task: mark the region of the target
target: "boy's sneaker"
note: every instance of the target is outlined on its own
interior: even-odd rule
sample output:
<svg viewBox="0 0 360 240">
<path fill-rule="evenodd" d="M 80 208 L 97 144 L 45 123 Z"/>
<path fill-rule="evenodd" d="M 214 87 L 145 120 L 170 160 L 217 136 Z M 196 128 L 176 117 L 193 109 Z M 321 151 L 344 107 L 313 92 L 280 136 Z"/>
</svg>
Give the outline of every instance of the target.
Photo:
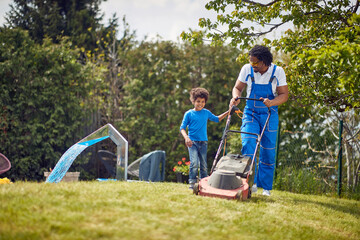
<svg viewBox="0 0 360 240">
<path fill-rule="evenodd" d="M 191 190 L 193 190 L 194 186 L 194 183 L 190 183 L 189 188 Z"/>
<path fill-rule="evenodd" d="M 264 188 L 262 195 L 266 196 L 270 196 L 270 190 L 265 190 Z"/>
<path fill-rule="evenodd" d="M 256 193 L 257 191 L 257 186 L 258 185 L 254 184 L 251 189 L 252 194 L 253 193 Z"/>
</svg>

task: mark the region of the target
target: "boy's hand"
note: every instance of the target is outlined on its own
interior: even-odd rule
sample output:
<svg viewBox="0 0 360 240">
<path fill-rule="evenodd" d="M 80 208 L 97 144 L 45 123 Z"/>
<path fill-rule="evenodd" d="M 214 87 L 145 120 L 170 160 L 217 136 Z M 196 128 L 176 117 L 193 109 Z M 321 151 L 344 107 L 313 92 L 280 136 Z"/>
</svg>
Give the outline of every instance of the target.
<svg viewBox="0 0 360 240">
<path fill-rule="evenodd" d="M 191 147 L 193 144 L 190 138 L 187 136 L 185 139 L 185 143 L 187 147 Z"/>
</svg>

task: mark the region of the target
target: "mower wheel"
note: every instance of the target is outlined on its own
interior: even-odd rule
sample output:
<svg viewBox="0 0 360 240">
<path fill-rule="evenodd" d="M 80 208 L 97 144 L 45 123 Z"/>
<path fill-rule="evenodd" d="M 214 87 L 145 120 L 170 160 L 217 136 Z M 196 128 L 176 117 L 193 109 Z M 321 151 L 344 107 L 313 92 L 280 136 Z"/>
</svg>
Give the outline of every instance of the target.
<svg viewBox="0 0 360 240">
<path fill-rule="evenodd" d="M 193 194 L 198 195 L 199 191 L 199 184 L 197 183 L 195 183 L 193 189 Z"/>
<path fill-rule="evenodd" d="M 243 191 L 241 190 L 239 190 L 236 195 L 235 198 L 235 199 L 239 201 L 243 201 L 243 194 L 242 196 Z"/>
<path fill-rule="evenodd" d="M 248 199 L 252 198 L 251 197 L 251 193 L 252 194 L 250 187 L 248 190 Z"/>
</svg>

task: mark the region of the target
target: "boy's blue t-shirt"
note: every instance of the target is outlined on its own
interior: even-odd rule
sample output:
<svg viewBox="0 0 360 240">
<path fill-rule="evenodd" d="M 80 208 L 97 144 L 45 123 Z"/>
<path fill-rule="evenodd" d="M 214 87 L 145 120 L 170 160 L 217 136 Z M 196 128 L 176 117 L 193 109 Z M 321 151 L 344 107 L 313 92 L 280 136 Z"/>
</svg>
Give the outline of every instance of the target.
<svg viewBox="0 0 360 240">
<path fill-rule="evenodd" d="M 199 111 L 195 111 L 194 109 L 188 110 L 184 115 L 184 116 L 180 129 L 185 129 L 185 131 L 188 126 L 188 134 L 189 138 L 193 141 L 208 141 L 207 134 L 207 124 L 208 120 L 210 120 L 214 122 L 219 122 L 219 118 L 212 113 L 208 110 L 204 108 L 203 109 Z"/>
</svg>

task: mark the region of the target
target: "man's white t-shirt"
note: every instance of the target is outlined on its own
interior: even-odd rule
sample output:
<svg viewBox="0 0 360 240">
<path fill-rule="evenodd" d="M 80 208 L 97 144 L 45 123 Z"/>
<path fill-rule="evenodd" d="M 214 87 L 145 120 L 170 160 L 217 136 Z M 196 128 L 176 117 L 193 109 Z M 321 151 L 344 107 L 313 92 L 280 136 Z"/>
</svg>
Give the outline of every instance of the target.
<svg viewBox="0 0 360 240">
<path fill-rule="evenodd" d="M 277 96 L 276 88 L 280 86 L 285 86 L 287 85 L 285 72 L 282 67 L 276 66 L 274 77 L 275 77 L 272 83 L 272 89 L 275 97 L 276 96 Z M 247 84 L 247 97 L 251 96 L 250 95 L 252 82 L 250 75 L 247 79 L 247 76 L 251 74 L 251 64 L 247 64 L 242 67 L 242 68 L 239 75 L 237 80 Z M 258 84 L 268 84 L 269 81 L 273 71 L 274 66 L 273 62 L 270 67 L 268 69 L 264 74 L 256 73 L 254 70 L 254 75 L 255 83 Z"/>
</svg>

